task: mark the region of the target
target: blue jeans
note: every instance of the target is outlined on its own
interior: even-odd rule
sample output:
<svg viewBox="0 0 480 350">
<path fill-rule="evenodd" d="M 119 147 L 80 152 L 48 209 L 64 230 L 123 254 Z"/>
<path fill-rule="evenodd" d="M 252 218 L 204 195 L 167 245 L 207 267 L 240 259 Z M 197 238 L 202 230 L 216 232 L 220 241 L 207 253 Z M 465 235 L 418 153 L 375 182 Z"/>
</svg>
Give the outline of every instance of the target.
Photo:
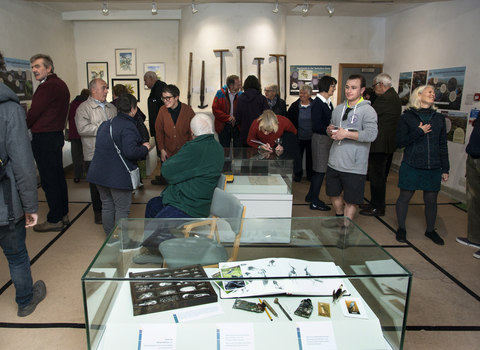
<svg viewBox="0 0 480 350">
<path fill-rule="evenodd" d="M 0 226 L 0 245 L 8 261 L 11 278 L 16 290 L 16 301 L 19 307 L 25 307 L 30 304 L 33 297 L 33 284 L 30 266 L 30 261 L 25 243 L 26 234 L 25 223 L 25 219 L 24 218 L 15 224 L 15 232 L 10 232 L 9 226 Z"/>
<path fill-rule="evenodd" d="M 177 208 L 170 205 L 163 206 L 162 197 L 158 196 L 159 197 L 155 197 L 148 201 L 146 208 L 145 214 L 145 218 L 193 218 L 181 210 Z"/>
</svg>

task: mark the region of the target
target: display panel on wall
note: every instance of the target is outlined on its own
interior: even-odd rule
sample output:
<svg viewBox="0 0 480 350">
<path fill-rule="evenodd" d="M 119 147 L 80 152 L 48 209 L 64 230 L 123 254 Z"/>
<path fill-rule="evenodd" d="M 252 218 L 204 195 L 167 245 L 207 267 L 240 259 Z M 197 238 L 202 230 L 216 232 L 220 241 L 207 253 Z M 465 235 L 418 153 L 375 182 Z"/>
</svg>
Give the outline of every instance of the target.
<svg viewBox="0 0 480 350">
<path fill-rule="evenodd" d="M 118 76 L 137 76 L 136 59 L 136 49 L 115 49 L 116 74 Z"/>
<path fill-rule="evenodd" d="M 152 71 L 156 73 L 158 79 L 163 81 L 165 82 L 166 81 L 165 76 L 165 63 L 161 62 L 156 62 L 154 63 L 144 63 L 144 76 L 147 71 Z M 149 89 L 144 83 L 144 88 L 145 90 Z"/>
<path fill-rule="evenodd" d="M 403 106 L 407 105 L 410 97 L 412 82 L 412 77 L 413 73 L 411 72 L 401 72 L 399 76 L 398 94 L 400 99 Z"/>
<path fill-rule="evenodd" d="M 137 101 L 140 101 L 139 86 L 139 79 L 112 79 L 111 89 L 112 87 L 112 90 L 114 86 L 118 84 L 124 85 L 127 89 L 129 93 L 136 97 Z"/>
<path fill-rule="evenodd" d="M 35 89 L 38 84 L 34 78 L 31 69 L 30 61 L 13 58 L 4 57 L 5 65 L 5 70 L 0 70 L 0 82 L 4 83 L 8 87 L 16 94 L 21 101 L 26 101 L 31 100 Z"/>
<path fill-rule="evenodd" d="M 453 110 L 460 110 L 463 92 L 466 69 L 464 65 L 463 67 L 454 67 L 450 68 L 429 70 L 428 75 L 428 84 L 434 86 L 435 92 L 435 106 L 439 108 Z"/>
<path fill-rule="evenodd" d="M 109 80 L 108 75 L 108 63 L 106 62 L 88 62 L 86 63 L 87 75 L 87 86 L 93 79 L 97 79 L 98 78 L 103 80 L 108 83 Z"/>
<path fill-rule="evenodd" d="M 309 66 L 291 65 L 290 68 L 290 95 L 299 95 L 299 90 L 301 86 L 306 84 L 311 86 L 313 90 L 313 93 L 318 93 L 318 85 L 320 78 L 326 75 L 331 75 L 332 67 L 330 66 Z"/>
</svg>

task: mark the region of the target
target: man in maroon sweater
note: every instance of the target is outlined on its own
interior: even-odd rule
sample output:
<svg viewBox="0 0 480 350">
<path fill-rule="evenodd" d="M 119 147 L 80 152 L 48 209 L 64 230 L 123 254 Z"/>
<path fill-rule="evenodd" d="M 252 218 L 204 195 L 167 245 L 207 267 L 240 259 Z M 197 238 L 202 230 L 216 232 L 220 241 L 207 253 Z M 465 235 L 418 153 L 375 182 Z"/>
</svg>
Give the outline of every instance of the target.
<svg viewBox="0 0 480 350">
<path fill-rule="evenodd" d="M 49 55 L 37 54 L 30 59 L 34 76 L 40 83 L 33 97 L 31 107 L 27 114 L 27 125 L 32 133 L 32 148 L 41 180 L 41 184 L 44 191 L 49 208 L 46 222 L 34 226 L 34 230 L 39 232 L 60 231 L 69 223 L 68 215 L 68 192 L 63 167 L 62 150 L 64 143 L 63 132 L 69 107 L 70 94 L 67 86 L 54 72 L 53 62 Z"/>
</svg>

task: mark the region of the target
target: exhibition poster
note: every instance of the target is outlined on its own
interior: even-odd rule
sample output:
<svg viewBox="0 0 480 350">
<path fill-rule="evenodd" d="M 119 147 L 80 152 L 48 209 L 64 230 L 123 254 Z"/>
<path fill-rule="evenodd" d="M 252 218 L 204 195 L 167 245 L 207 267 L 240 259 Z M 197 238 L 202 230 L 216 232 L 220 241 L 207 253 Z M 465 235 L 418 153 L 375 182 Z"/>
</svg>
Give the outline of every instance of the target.
<svg viewBox="0 0 480 350">
<path fill-rule="evenodd" d="M 290 68 L 290 95 L 299 95 L 299 90 L 302 85 L 306 84 L 311 86 L 314 94 L 318 93 L 318 85 L 319 81 L 323 76 L 327 75 L 331 76 L 332 66 L 317 66 L 295 65 L 291 65 Z"/>
<path fill-rule="evenodd" d="M 27 101 L 31 100 L 35 89 L 33 75 L 31 69 L 30 63 L 28 60 L 24 60 L 4 57 L 6 68 L 4 71 L 0 70 L 0 82 L 2 82 L 15 92 L 21 101 Z"/>
<path fill-rule="evenodd" d="M 428 75 L 428 84 L 435 87 L 435 106 L 439 108 L 453 110 L 460 110 L 461 103 L 464 86 L 466 67 L 456 67 L 450 68 L 429 70 Z"/>
<path fill-rule="evenodd" d="M 447 136 L 447 140 L 456 143 L 465 144 L 465 139 L 468 120 L 468 112 L 462 112 L 446 111 L 442 110 L 441 113 L 445 116 Z"/>
<path fill-rule="evenodd" d="M 406 106 L 408 102 L 410 97 L 412 84 L 412 77 L 413 73 L 411 72 L 402 72 L 399 77 L 398 94 L 401 101 L 402 106 Z"/>
</svg>

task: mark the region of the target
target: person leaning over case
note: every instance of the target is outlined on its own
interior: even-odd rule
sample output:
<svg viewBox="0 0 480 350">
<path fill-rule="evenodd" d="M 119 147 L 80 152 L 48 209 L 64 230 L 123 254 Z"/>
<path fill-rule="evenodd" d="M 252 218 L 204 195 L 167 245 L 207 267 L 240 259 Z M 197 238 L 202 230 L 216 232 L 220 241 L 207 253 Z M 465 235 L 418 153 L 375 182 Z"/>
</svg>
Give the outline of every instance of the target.
<svg viewBox="0 0 480 350">
<path fill-rule="evenodd" d="M 27 316 L 34 312 L 37 305 L 46 297 L 46 287 L 44 282 L 40 280 L 33 284 L 28 253 L 25 243 L 26 235 L 26 228 L 36 225 L 38 218 L 38 195 L 35 166 L 25 119 L 25 112 L 19 103 L 19 99 L 15 93 L 3 83 L 0 83 L 0 124 L 7 127 L 0 128 L 0 245 L 8 261 L 11 279 L 14 285 L 16 295 L 15 299 L 18 306 L 17 316 L 22 317 Z M 5 68 L 3 56 L 0 52 L 0 70 Z M 10 197 L 10 201 L 6 201 L 6 197 Z"/>
</svg>

